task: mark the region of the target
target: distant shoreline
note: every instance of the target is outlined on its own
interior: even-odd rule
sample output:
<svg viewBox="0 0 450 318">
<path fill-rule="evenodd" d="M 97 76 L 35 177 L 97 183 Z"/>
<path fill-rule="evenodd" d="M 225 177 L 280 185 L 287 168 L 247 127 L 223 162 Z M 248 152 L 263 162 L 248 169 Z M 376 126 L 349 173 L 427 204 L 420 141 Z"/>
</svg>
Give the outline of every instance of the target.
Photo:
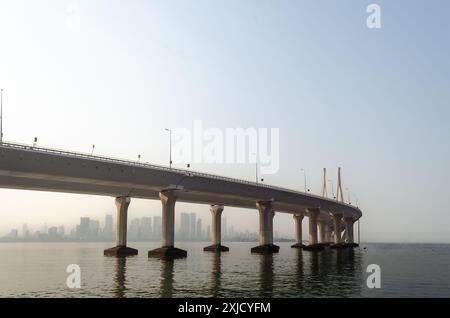
<svg viewBox="0 0 450 318">
<path fill-rule="evenodd" d="M 0 240 L 0 244 L 5 243 L 61 243 L 108 243 L 113 244 L 116 242 L 113 240 L 83 241 L 71 240 L 47 241 L 42 240 L 42 241 L 35 240 L 13 241 L 4 240 Z M 450 243 L 434 242 L 435 243 L 425 242 L 363 242 L 359 245 L 423 245 L 450 245 Z M 258 240 L 225 240 L 222 242 L 231 243 L 247 243 L 258 242 Z M 128 243 L 160 243 L 160 241 L 152 240 L 148 241 L 146 240 L 133 240 Z M 285 243 L 291 243 L 295 241 L 294 239 L 275 239 L 274 242 Z M 211 242 L 207 241 L 180 241 L 180 243 L 203 243 L 207 244 Z M 307 240 L 303 242 L 307 244 Z"/>
<path fill-rule="evenodd" d="M 75 240 L 71 239 L 63 240 L 65 239 L 57 240 L 14 240 L 0 239 L 0 243 L 110 243 L 114 244 L 115 240 Z M 156 243 L 160 243 L 160 240 L 131 240 L 128 242 Z M 240 243 L 249 242 L 258 242 L 258 239 L 252 240 L 224 240 L 224 242 L 242 242 Z M 275 241 L 280 242 L 294 242 L 294 239 L 279 238 L 281 239 L 275 239 Z M 179 242 L 194 243 L 210 243 L 210 241 L 181 241 Z"/>
</svg>

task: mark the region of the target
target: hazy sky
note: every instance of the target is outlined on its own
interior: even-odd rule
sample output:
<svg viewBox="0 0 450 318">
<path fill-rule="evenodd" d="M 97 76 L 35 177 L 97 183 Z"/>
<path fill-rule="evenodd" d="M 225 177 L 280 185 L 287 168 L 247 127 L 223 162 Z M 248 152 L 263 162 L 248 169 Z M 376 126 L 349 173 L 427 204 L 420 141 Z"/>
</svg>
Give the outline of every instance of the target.
<svg viewBox="0 0 450 318">
<path fill-rule="evenodd" d="M 168 136 L 163 128 L 192 127 L 195 119 L 212 128 L 257 127 L 280 129 L 280 169 L 277 174 L 264 176 L 266 183 L 299 189 L 303 188 L 302 168 L 306 169 L 308 185 L 315 193 L 320 193 L 322 168 L 327 166 L 331 179 L 336 180 L 337 166 L 342 166 L 344 188 L 350 187 L 353 202 L 357 196 L 362 211 L 361 232 L 363 241 L 450 242 L 450 141 L 450 42 L 450 3 L 446 1 L 379 1 L 293 1 L 275 0 L 187 1 L 88 1 L 0 0 L 0 87 L 4 88 L 4 140 L 29 143 L 37 136 L 40 145 L 89 152 L 95 143 L 96 153 L 131 159 L 140 154 L 145 161 L 166 165 L 168 158 Z M 0 235 L 25 222 L 36 229 L 41 225 L 75 224 L 82 215 L 103 219 L 105 214 L 115 212 L 113 198 L 10 190 L 1 190 Z M 254 180 L 253 165 L 195 164 L 192 169 Z M 226 208 L 224 214 L 236 229 L 258 230 L 257 211 Z M 130 218 L 160 213 L 160 201 L 132 200 Z M 366 27 L 367 7 L 372 2 L 381 6 L 382 29 L 370 29 Z M 291 235 L 294 229 L 291 216 L 277 213 L 274 230 Z M 208 206 L 177 204 L 177 212 L 196 212 L 209 221 Z"/>
</svg>

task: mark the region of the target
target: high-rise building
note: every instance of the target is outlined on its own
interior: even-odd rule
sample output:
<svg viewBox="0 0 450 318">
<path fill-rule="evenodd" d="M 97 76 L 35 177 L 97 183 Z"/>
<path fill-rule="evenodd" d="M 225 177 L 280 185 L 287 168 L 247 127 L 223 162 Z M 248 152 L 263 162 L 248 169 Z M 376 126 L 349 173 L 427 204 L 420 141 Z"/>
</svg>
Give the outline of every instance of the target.
<svg viewBox="0 0 450 318">
<path fill-rule="evenodd" d="M 159 240 L 161 237 L 162 225 L 162 221 L 161 216 L 154 216 L 153 219 L 153 230 L 152 235 L 153 233 L 153 238 Z"/>
<path fill-rule="evenodd" d="M 227 232 L 229 238 L 233 238 L 235 234 L 234 229 L 233 225 L 232 227 L 231 225 L 229 228 L 228 234 Z"/>
<path fill-rule="evenodd" d="M 13 240 L 17 240 L 18 238 L 18 230 L 16 229 L 12 229 L 8 235 L 6 236 L 10 239 Z"/>
<path fill-rule="evenodd" d="M 98 239 L 100 232 L 100 222 L 97 220 L 90 220 L 89 225 L 89 238 L 92 239 Z"/>
<path fill-rule="evenodd" d="M 22 237 L 25 238 L 29 238 L 30 236 L 30 232 L 26 223 L 24 225 L 23 223 L 22 230 Z"/>
<path fill-rule="evenodd" d="M 195 213 L 191 213 L 189 216 L 189 230 L 188 239 L 191 240 L 195 240 L 196 234 L 196 215 Z"/>
<path fill-rule="evenodd" d="M 79 239 L 86 240 L 90 237 L 90 218 L 88 217 L 81 217 L 79 226 L 77 226 L 77 236 Z"/>
<path fill-rule="evenodd" d="M 145 239 L 146 240 L 151 239 L 152 235 L 152 221 L 151 217 L 142 217 L 140 223 L 140 229 L 141 239 Z"/>
<path fill-rule="evenodd" d="M 57 227 L 52 227 L 48 228 L 48 235 L 50 239 L 54 239 L 58 237 L 58 232 L 57 234 L 58 230 Z"/>
<path fill-rule="evenodd" d="M 132 219 L 128 230 L 128 238 L 131 240 L 139 240 L 140 238 L 140 220 L 136 218 L 134 219 Z"/>
<path fill-rule="evenodd" d="M 57 232 L 58 236 L 63 237 L 64 237 L 65 234 L 65 230 L 64 226 L 60 225 L 61 226 L 58 226 Z"/>
<path fill-rule="evenodd" d="M 103 237 L 106 239 L 111 239 L 114 237 L 113 226 L 113 216 L 109 214 L 105 216 L 105 225 L 103 231 Z"/>
<path fill-rule="evenodd" d="M 179 239 L 183 240 L 187 240 L 189 238 L 190 224 L 190 215 L 187 213 L 181 213 L 180 218 L 180 224 L 179 235 Z"/>
<path fill-rule="evenodd" d="M 202 236 L 202 219 L 200 218 L 198 218 L 196 228 L 196 240 L 201 241 L 203 237 Z"/>
</svg>

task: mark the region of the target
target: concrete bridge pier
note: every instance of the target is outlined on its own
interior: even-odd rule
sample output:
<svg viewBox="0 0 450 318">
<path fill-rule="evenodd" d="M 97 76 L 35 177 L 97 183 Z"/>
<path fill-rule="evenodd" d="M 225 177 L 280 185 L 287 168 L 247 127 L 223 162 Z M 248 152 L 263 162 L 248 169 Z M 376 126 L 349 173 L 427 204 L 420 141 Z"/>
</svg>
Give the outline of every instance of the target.
<svg viewBox="0 0 450 318">
<path fill-rule="evenodd" d="M 342 219 L 343 215 L 339 213 L 333 213 L 332 216 L 334 229 L 333 234 L 333 242 L 334 244 L 330 247 L 335 248 L 339 248 L 344 247 L 344 244 L 342 244 L 342 240 L 341 235 L 342 229 L 341 225 L 342 223 Z"/>
<path fill-rule="evenodd" d="M 303 212 L 298 214 L 294 214 L 294 216 L 293 216 L 295 225 L 296 243 L 290 247 L 294 248 L 302 248 L 306 245 L 303 244 L 302 237 L 302 223 L 304 216 Z"/>
<path fill-rule="evenodd" d="M 323 249 L 323 245 L 319 244 L 318 243 L 318 217 L 320 213 L 320 209 L 318 208 L 309 208 L 306 210 L 308 215 L 309 223 L 309 245 L 304 247 L 305 250 L 314 250 L 314 251 Z"/>
<path fill-rule="evenodd" d="M 161 248 L 154 249 L 148 252 L 148 257 L 153 257 L 169 259 L 178 258 L 182 258 L 187 257 L 187 251 L 179 249 L 174 247 L 174 237 L 175 215 L 175 207 L 176 199 L 175 190 L 165 190 L 158 193 L 162 204 L 162 233 Z"/>
<path fill-rule="evenodd" d="M 138 254 L 138 250 L 132 248 L 126 247 L 127 241 L 127 220 L 128 208 L 131 201 L 131 197 L 116 197 L 115 202 L 117 209 L 117 214 L 116 237 L 116 247 L 111 248 L 103 251 L 105 256 L 129 256 Z"/>
<path fill-rule="evenodd" d="M 269 234 L 269 244 L 272 245 L 273 245 L 273 236 L 274 238 L 273 232 L 274 234 L 273 227 L 273 222 L 275 214 L 275 212 L 273 209 L 270 214 L 269 221 L 269 225 L 270 229 Z"/>
<path fill-rule="evenodd" d="M 346 243 L 348 247 L 356 247 L 359 245 L 354 242 L 354 234 L 353 225 L 355 221 L 352 217 L 344 217 L 345 230 L 346 234 Z"/>
<path fill-rule="evenodd" d="M 212 245 L 208 246 L 204 248 L 204 251 L 217 252 L 222 252 L 229 251 L 229 248 L 225 246 L 221 245 L 221 217 L 224 207 L 223 205 L 211 205 L 210 209 L 212 217 L 212 225 L 211 229 L 212 231 L 211 235 L 212 239 Z"/>
<path fill-rule="evenodd" d="M 332 228 L 331 228 L 329 223 L 327 223 L 326 226 L 325 234 L 326 240 L 327 243 L 331 243 L 332 241 L 332 232 L 333 234 Z"/>
<path fill-rule="evenodd" d="M 319 220 L 318 223 L 319 236 L 319 240 L 320 244 L 327 244 L 328 242 L 326 235 L 327 237 L 327 222 L 324 220 Z"/>
<path fill-rule="evenodd" d="M 251 249 L 251 253 L 267 254 L 278 253 L 279 251 L 279 246 L 273 244 L 273 220 L 275 213 L 273 209 L 271 201 L 257 201 L 256 205 L 259 211 L 259 246 L 254 247 Z"/>
</svg>

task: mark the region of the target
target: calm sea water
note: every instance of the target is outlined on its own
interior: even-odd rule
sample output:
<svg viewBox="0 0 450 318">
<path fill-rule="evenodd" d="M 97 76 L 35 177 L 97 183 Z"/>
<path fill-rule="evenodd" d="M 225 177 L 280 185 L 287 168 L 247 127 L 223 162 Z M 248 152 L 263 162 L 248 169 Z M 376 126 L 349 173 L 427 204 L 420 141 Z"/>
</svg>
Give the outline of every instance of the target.
<svg viewBox="0 0 450 318">
<path fill-rule="evenodd" d="M 102 243 L 0 243 L 0 296 L 5 297 L 283 297 L 450 297 L 450 245 L 366 244 L 355 250 L 328 250 L 317 253 L 292 249 L 289 243 L 280 243 L 280 253 L 273 256 L 250 255 L 250 249 L 256 243 L 227 243 L 231 252 L 218 255 L 201 251 L 205 243 L 180 243 L 178 247 L 188 250 L 188 258 L 170 261 L 147 258 L 147 250 L 157 247 L 157 243 L 140 243 L 128 244 L 139 249 L 140 255 L 123 259 L 103 257 L 103 250 L 112 244 Z M 66 269 L 69 264 L 78 264 L 81 268 L 82 288 L 73 290 L 66 287 Z M 381 268 L 381 289 L 370 289 L 366 287 L 367 269 L 368 264 L 378 264 Z"/>
</svg>

